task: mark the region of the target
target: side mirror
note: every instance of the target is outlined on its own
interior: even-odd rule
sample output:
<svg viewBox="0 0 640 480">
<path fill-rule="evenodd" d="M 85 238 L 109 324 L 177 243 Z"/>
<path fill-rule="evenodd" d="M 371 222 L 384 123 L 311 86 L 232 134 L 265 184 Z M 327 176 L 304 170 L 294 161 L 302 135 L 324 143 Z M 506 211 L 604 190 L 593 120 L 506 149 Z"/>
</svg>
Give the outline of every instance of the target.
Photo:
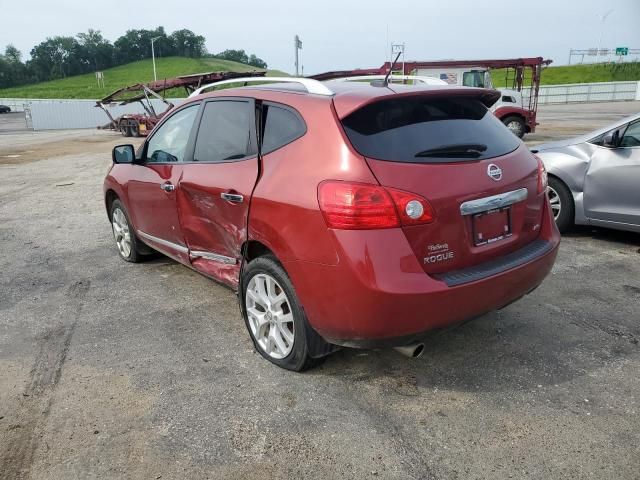
<svg viewBox="0 0 640 480">
<path fill-rule="evenodd" d="M 619 132 L 620 131 L 616 130 L 608 133 L 604 136 L 603 141 L 603 145 L 607 147 L 614 148 L 618 147 L 619 139 Z"/>
<path fill-rule="evenodd" d="M 134 163 L 135 159 L 135 153 L 134 146 L 130 144 L 120 145 L 113 148 L 112 155 L 112 159 L 115 164 L 130 164 Z"/>
</svg>

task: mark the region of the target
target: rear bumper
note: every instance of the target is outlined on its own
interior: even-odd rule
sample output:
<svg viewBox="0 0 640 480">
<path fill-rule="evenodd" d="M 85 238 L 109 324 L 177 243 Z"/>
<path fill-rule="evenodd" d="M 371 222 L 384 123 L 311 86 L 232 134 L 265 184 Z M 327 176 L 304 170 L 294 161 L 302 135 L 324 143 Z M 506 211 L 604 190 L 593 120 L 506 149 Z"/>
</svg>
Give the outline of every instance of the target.
<svg viewBox="0 0 640 480">
<path fill-rule="evenodd" d="M 503 270 L 490 265 L 489 275 L 473 277 L 468 281 L 449 286 L 446 278 L 436 278 L 425 274 L 401 231 L 393 229 L 363 232 L 334 231 L 339 250 L 340 264 L 333 266 L 297 261 L 285 263 L 312 327 L 328 341 L 340 345 L 366 347 L 406 344 L 423 336 L 430 330 L 446 328 L 508 305 L 536 288 L 551 271 L 556 258 L 560 237 L 547 207 L 536 249 L 531 249 L 521 262 L 510 263 L 507 258 Z"/>
</svg>

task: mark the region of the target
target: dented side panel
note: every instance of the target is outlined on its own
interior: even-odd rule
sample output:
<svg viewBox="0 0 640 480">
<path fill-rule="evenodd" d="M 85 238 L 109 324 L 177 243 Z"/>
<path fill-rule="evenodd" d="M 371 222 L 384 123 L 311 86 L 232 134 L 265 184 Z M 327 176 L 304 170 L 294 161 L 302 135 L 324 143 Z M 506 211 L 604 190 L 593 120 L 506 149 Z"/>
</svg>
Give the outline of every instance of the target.
<svg viewBox="0 0 640 480">
<path fill-rule="evenodd" d="M 246 228 L 251 194 L 258 175 L 258 158 L 254 157 L 241 161 L 222 163 L 200 164 L 194 163 L 185 165 L 177 196 L 178 208 L 183 232 L 189 251 L 202 251 L 217 255 L 234 259 L 235 263 L 231 264 L 205 258 L 199 258 L 191 261 L 194 268 L 229 285 L 237 286 L 242 246 L 246 238 L 247 232 Z M 242 201 L 234 203 L 222 198 L 224 192 L 242 196 Z"/>
</svg>

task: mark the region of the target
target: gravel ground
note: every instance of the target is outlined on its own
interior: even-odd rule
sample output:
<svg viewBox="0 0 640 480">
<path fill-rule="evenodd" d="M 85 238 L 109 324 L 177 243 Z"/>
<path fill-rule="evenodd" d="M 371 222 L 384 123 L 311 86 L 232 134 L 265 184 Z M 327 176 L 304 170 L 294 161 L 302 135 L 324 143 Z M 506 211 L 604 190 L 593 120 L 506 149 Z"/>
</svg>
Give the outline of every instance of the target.
<svg viewBox="0 0 640 480">
<path fill-rule="evenodd" d="M 8 132 L 15 132 L 22 131 L 26 130 L 26 124 L 24 112 L 11 112 L 4 114 L 0 114 L 0 134 Z"/>
<path fill-rule="evenodd" d="M 110 148 L 123 138 L 110 132 L 18 133 L 0 135 L 0 242 L 0 479 L 160 479 L 369 478 L 410 479 L 637 479 L 640 471 L 640 235 L 603 230 L 580 229 L 564 237 L 554 273 L 534 293 L 507 308 L 428 339 L 424 356 L 413 361 L 389 350 L 370 351 L 342 350 L 313 371 L 298 375 L 273 367 L 253 351 L 232 292 L 162 256 L 141 265 L 126 264 L 118 258 L 103 206 L 101 183 L 110 161 Z M 577 119 L 572 134 L 593 128 L 640 109 L 638 102 L 541 108 L 541 131 L 529 138 L 530 143 L 567 135 L 567 117 Z"/>
</svg>

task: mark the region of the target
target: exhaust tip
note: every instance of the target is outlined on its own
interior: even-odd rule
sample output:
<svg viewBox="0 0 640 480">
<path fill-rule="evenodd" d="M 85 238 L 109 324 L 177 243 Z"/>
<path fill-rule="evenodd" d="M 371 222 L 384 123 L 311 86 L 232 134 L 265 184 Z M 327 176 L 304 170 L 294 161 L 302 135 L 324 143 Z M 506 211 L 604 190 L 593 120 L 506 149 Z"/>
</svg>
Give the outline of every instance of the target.
<svg viewBox="0 0 640 480">
<path fill-rule="evenodd" d="M 405 345 L 407 346 L 394 347 L 394 351 L 395 350 L 405 356 L 412 358 L 418 358 L 423 354 L 424 350 L 424 343 L 414 343 L 416 344 Z"/>
</svg>

